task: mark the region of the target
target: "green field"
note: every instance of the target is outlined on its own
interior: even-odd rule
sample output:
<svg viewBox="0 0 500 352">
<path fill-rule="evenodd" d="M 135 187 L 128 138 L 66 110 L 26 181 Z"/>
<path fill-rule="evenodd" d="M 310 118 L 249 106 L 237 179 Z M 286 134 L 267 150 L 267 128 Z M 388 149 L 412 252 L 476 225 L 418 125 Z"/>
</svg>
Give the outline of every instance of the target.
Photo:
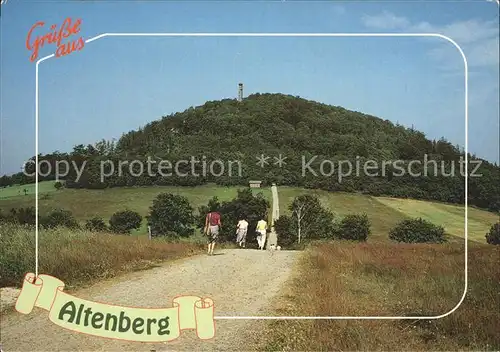
<svg viewBox="0 0 500 352">
<path fill-rule="evenodd" d="M 39 208 L 40 214 L 45 214 L 57 208 L 61 208 L 71 211 L 76 218 L 82 222 L 95 216 L 99 216 L 106 221 L 117 211 L 126 210 L 134 210 L 143 216 L 147 215 L 154 199 L 159 193 L 171 193 L 185 196 L 196 211 L 199 206 L 206 205 L 210 198 L 216 196 L 222 201 L 233 199 L 237 193 L 238 187 L 218 187 L 211 185 L 207 185 L 195 187 L 172 187 L 168 186 L 148 187 L 131 187 L 113 188 L 101 190 L 75 189 L 64 189 L 54 192 L 49 188 L 55 189 L 52 182 L 41 182 L 39 188 Z M 13 208 L 35 206 L 35 195 L 32 193 L 27 195 L 18 195 L 0 199 L 0 210 L 6 212 Z M 254 193 L 262 192 L 267 199 L 271 200 L 271 189 L 254 190 Z M 147 234 L 145 221 L 142 228 L 132 234 Z"/>
<path fill-rule="evenodd" d="M 200 205 L 206 205 L 209 199 L 216 195 L 222 201 L 233 199 L 237 193 L 237 187 L 218 187 L 211 185 L 206 185 L 195 187 L 172 187 L 168 186 L 148 187 L 125 187 L 100 190 L 76 189 L 63 189 L 56 192 L 39 192 L 39 209 L 41 214 L 46 213 L 58 208 L 63 208 L 71 211 L 78 220 L 85 220 L 95 216 L 99 216 L 105 219 L 109 218 L 114 212 L 127 209 L 135 211 L 143 216 L 147 215 L 154 198 L 161 193 L 170 193 L 184 195 L 196 210 Z M 35 194 L 12 196 L 5 199 L 0 199 L 0 209 L 6 211 L 11 208 L 35 206 Z M 271 200 L 271 192 L 267 189 L 262 189 L 254 193 L 263 192 L 267 198 Z M 40 188 L 45 190 L 49 187 L 44 183 L 40 183 Z"/>
<path fill-rule="evenodd" d="M 36 190 L 34 189 L 36 188 L 35 184 L 27 184 L 25 185 L 15 185 L 8 187 L 0 188 L 0 200 L 20 196 L 25 196 L 24 189 L 27 189 L 26 196 L 34 196 Z M 45 181 L 39 183 L 39 189 L 38 191 L 40 195 L 57 191 L 54 186 L 55 181 Z"/>
<path fill-rule="evenodd" d="M 386 236 L 389 230 L 397 223 L 406 217 L 404 214 L 382 204 L 373 197 L 352 193 L 346 193 L 338 192 L 334 193 L 320 190 L 310 190 L 287 187 L 279 187 L 280 209 L 280 214 L 289 214 L 288 207 L 295 197 L 302 194 L 312 194 L 318 196 L 323 206 L 327 208 L 340 216 L 342 216 L 353 213 L 360 213 L 364 212 L 369 216 L 372 226 L 372 231 L 375 236 Z"/>
<path fill-rule="evenodd" d="M 464 237 L 465 233 L 465 208 L 458 206 L 434 202 L 429 202 L 417 200 L 389 198 L 380 197 L 376 199 L 381 203 L 397 211 L 410 217 L 419 217 L 429 220 L 435 224 L 443 226 L 448 233 L 460 237 Z M 468 239 L 473 241 L 484 242 L 485 236 L 492 224 L 499 220 L 500 215 L 470 207 L 468 209 Z"/>
<path fill-rule="evenodd" d="M 200 206 L 206 204 L 211 197 L 216 196 L 222 201 L 236 197 L 238 187 L 223 187 L 212 185 L 206 185 L 195 187 L 172 187 L 168 186 L 113 188 L 101 190 L 62 189 L 56 192 L 52 182 L 40 182 L 39 187 L 39 208 L 42 215 L 59 207 L 71 211 L 78 220 L 83 221 L 97 215 L 107 221 L 114 212 L 127 209 L 135 211 L 143 216 L 147 215 L 153 200 L 158 194 L 166 192 L 186 196 L 195 210 Z M 371 220 L 373 237 L 386 239 L 390 229 L 403 219 L 410 217 L 421 217 L 444 227 L 449 234 L 460 237 L 464 237 L 464 208 L 460 206 L 407 199 L 399 199 L 369 196 L 353 193 L 330 192 L 318 190 L 309 190 L 290 187 L 279 187 L 280 214 L 289 214 L 288 208 L 294 197 L 303 194 L 313 194 L 318 196 L 323 205 L 340 216 L 352 213 L 366 213 Z M 8 211 L 12 208 L 35 206 L 34 185 L 8 187 L 0 190 L 0 210 Z M 498 215 L 493 213 L 469 207 L 469 227 L 468 236 L 470 240 L 484 242 L 484 236 L 492 224 L 498 221 Z M 262 192 L 271 203 L 271 188 L 262 189 L 254 189 L 254 193 Z M 27 195 L 18 195 L 25 187 L 31 192 Z M 146 234 L 145 225 L 134 234 Z"/>
</svg>

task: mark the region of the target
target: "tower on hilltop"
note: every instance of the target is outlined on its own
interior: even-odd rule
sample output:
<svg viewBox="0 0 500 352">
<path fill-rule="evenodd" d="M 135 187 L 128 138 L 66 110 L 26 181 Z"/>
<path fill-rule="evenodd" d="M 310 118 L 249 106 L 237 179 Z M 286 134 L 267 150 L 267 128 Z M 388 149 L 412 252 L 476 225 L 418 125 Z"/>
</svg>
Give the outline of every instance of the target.
<svg viewBox="0 0 500 352">
<path fill-rule="evenodd" d="M 241 102 L 243 98 L 243 83 L 239 83 L 238 86 L 238 101 Z"/>
</svg>

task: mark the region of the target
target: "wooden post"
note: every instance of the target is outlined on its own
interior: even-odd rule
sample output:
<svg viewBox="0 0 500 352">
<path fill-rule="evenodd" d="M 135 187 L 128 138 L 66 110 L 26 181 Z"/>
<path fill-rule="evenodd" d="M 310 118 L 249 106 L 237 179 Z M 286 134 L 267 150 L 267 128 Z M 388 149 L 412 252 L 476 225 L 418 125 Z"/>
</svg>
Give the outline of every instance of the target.
<svg viewBox="0 0 500 352">
<path fill-rule="evenodd" d="M 148 226 L 148 237 L 150 241 L 152 238 L 151 230 L 151 226 Z"/>
</svg>

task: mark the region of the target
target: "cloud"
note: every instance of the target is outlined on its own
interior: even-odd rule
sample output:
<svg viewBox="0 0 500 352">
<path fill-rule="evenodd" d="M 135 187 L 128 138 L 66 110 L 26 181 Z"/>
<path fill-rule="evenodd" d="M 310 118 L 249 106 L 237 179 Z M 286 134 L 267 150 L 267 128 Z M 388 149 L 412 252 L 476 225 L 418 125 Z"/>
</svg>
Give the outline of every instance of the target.
<svg viewBox="0 0 500 352">
<path fill-rule="evenodd" d="M 409 26 L 410 24 L 409 20 L 405 17 L 397 16 L 390 12 L 385 11 L 378 15 L 363 15 L 362 20 L 363 24 L 367 27 L 377 29 L 391 29 L 404 28 Z"/>
<path fill-rule="evenodd" d="M 476 19 L 470 19 L 472 20 L 458 21 L 447 25 L 439 26 L 433 25 L 427 22 L 421 22 L 417 24 L 408 26 L 408 29 L 417 32 L 430 32 L 439 33 L 447 36 L 461 44 L 468 44 L 498 36 L 498 27 L 496 21 L 480 21 Z"/>
<path fill-rule="evenodd" d="M 413 23 L 407 17 L 399 16 L 387 11 L 385 11 L 377 15 L 364 15 L 361 20 L 365 27 L 374 29 L 395 30 L 399 32 L 430 33 L 436 33 L 444 35 L 455 41 L 463 50 L 467 58 L 470 67 L 498 67 L 499 63 L 499 36 L 498 23 L 495 21 L 483 21 L 476 19 L 472 19 L 454 22 L 444 25 L 435 25 L 428 22 L 417 22 Z M 429 50 L 429 55 L 436 60 L 440 60 L 446 63 L 445 68 L 456 68 L 456 65 L 448 66 L 449 61 L 457 61 L 449 58 L 452 55 L 457 55 L 452 48 L 442 44 Z"/>
<path fill-rule="evenodd" d="M 487 21 L 476 19 L 461 20 L 442 25 L 425 22 L 412 21 L 406 17 L 399 16 L 389 12 L 383 12 L 377 15 L 363 16 L 361 20 L 365 27 L 380 31 L 407 33 L 436 33 L 444 35 L 455 41 L 462 49 L 466 57 L 469 71 L 469 93 L 468 100 L 470 128 L 469 135 L 475 138 L 470 138 L 469 150 L 483 150 L 483 152 L 496 145 L 498 151 L 498 126 L 499 86 L 498 76 L 499 72 L 499 38 L 498 21 Z M 440 78 L 445 79 L 449 85 L 449 89 L 456 89 L 457 83 L 462 84 L 464 77 L 464 68 L 463 61 L 452 44 L 438 38 L 421 38 L 430 44 L 427 55 L 438 63 L 442 69 Z M 452 114 L 460 114 L 463 107 L 452 105 L 446 108 Z M 498 161 L 498 152 L 490 155 L 490 160 Z"/>
</svg>

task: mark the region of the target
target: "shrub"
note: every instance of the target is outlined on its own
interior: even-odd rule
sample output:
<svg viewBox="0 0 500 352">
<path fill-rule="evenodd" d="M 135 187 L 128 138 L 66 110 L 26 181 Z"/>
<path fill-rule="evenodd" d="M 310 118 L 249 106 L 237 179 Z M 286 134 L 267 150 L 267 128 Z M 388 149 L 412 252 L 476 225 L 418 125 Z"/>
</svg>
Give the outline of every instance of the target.
<svg viewBox="0 0 500 352">
<path fill-rule="evenodd" d="M 329 237 L 332 231 L 334 218 L 333 213 L 322 207 L 318 197 L 311 195 L 301 195 L 296 197 L 295 197 L 289 208 L 292 214 L 292 220 L 294 223 L 294 228 L 297 235 L 297 242 L 301 243 L 304 239 L 311 240 Z"/>
<path fill-rule="evenodd" d="M 195 220 L 196 224 L 197 227 L 202 231 L 204 228 L 206 219 L 206 215 L 210 212 L 220 212 L 222 206 L 217 196 L 214 196 L 209 200 L 207 205 L 203 205 L 199 207 L 198 208 L 198 215 Z"/>
<path fill-rule="evenodd" d="M 368 236 L 371 232 L 370 227 L 370 222 L 366 214 L 351 214 L 344 217 L 340 222 L 338 230 L 337 237 L 341 239 L 361 241 L 366 241 Z"/>
<path fill-rule="evenodd" d="M 410 219 L 404 220 L 391 229 L 389 233 L 389 238 L 394 241 L 409 243 L 441 243 L 446 242 L 444 227 L 435 225 L 430 222 L 420 218 L 417 219 Z"/>
<path fill-rule="evenodd" d="M 317 213 L 317 218 L 312 228 L 312 232 L 309 238 L 314 240 L 318 239 L 332 239 L 337 236 L 338 232 L 336 221 L 336 215 L 332 212 L 326 209 L 322 209 Z"/>
<path fill-rule="evenodd" d="M 58 181 L 57 180 L 54 184 L 54 186 L 56 190 L 60 190 L 63 186 L 62 182 Z"/>
<path fill-rule="evenodd" d="M 10 211 L 10 216 L 6 217 L 12 222 L 15 222 L 20 224 L 35 225 L 35 221 L 36 215 L 35 207 L 29 207 L 25 208 L 18 208 L 20 209 L 12 208 Z"/>
<path fill-rule="evenodd" d="M 129 210 L 119 211 L 113 214 L 109 221 L 111 231 L 116 233 L 125 234 L 130 234 L 130 231 L 134 229 L 139 229 L 141 225 L 142 221 L 141 215 L 136 212 Z"/>
<path fill-rule="evenodd" d="M 87 220 L 85 224 L 85 229 L 94 232 L 103 232 L 107 230 L 107 227 L 103 219 L 99 217 L 94 217 L 92 218 Z"/>
<path fill-rule="evenodd" d="M 193 229 L 192 227 L 194 223 L 193 208 L 191 207 L 187 198 L 183 196 L 166 193 L 158 195 L 150 208 L 150 213 L 147 217 L 148 223 L 151 227 L 152 232 L 156 234 L 166 236 L 170 233 L 174 232 L 183 237 L 187 237 L 193 234 Z"/>
<path fill-rule="evenodd" d="M 496 245 L 500 245 L 500 222 L 495 223 L 497 224 L 492 225 L 489 231 L 486 235 L 486 242 L 489 244 Z"/>
<path fill-rule="evenodd" d="M 263 196 L 261 192 L 254 196 L 250 187 L 237 191 L 237 195 L 234 199 L 220 203 L 216 197 L 210 199 L 207 205 L 199 207 L 199 215 L 196 222 L 197 227 L 202 231 L 205 224 L 205 218 L 208 212 L 213 211 L 218 211 L 221 215 L 221 220 L 222 226 L 219 238 L 223 241 L 234 241 L 236 237 L 235 232 L 235 227 L 238 221 L 245 218 L 249 224 L 249 228 L 246 239 L 247 246 L 256 245 L 256 235 L 253 230 L 260 219 L 269 220 L 268 217 L 269 202 Z"/>
<path fill-rule="evenodd" d="M 222 225 L 221 238 L 226 241 L 235 241 L 235 227 L 237 223 L 241 218 L 245 218 L 249 225 L 246 239 L 247 247 L 250 246 L 257 245 L 255 228 L 259 220 L 263 219 L 269 222 L 268 216 L 269 202 L 263 196 L 261 192 L 254 196 L 250 188 L 245 188 L 247 189 L 238 190 L 236 198 L 235 198 L 230 201 L 223 202 L 220 210 Z"/>
<path fill-rule="evenodd" d="M 4 214 L 2 210 L 0 208 L 0 223 L 4 223 L 11 222 L 11 218 L 8 214 Z"/>
<path fill-rule="evenodd" d="M 278 238 L 277 242 L 279 246 L 286 247 L 293 245 L 297 241 L 296 231 L 294 228 L 294 222 L 291 217 L 284 215 L 278 218 L 274 223 L 274 228 L 277 234 Z"/>
<path fill-rule="evenodd" d="M 40 222 L 41 225 L 46 228 L 54 228 L 62 226 L 75 229 L 79 227 L 78 223 L 70 211 L 65 210 L 61 209 L 58 209 L 53 211 L 46 216 L 45 217 L 41 217 Z"/>
</svg>

